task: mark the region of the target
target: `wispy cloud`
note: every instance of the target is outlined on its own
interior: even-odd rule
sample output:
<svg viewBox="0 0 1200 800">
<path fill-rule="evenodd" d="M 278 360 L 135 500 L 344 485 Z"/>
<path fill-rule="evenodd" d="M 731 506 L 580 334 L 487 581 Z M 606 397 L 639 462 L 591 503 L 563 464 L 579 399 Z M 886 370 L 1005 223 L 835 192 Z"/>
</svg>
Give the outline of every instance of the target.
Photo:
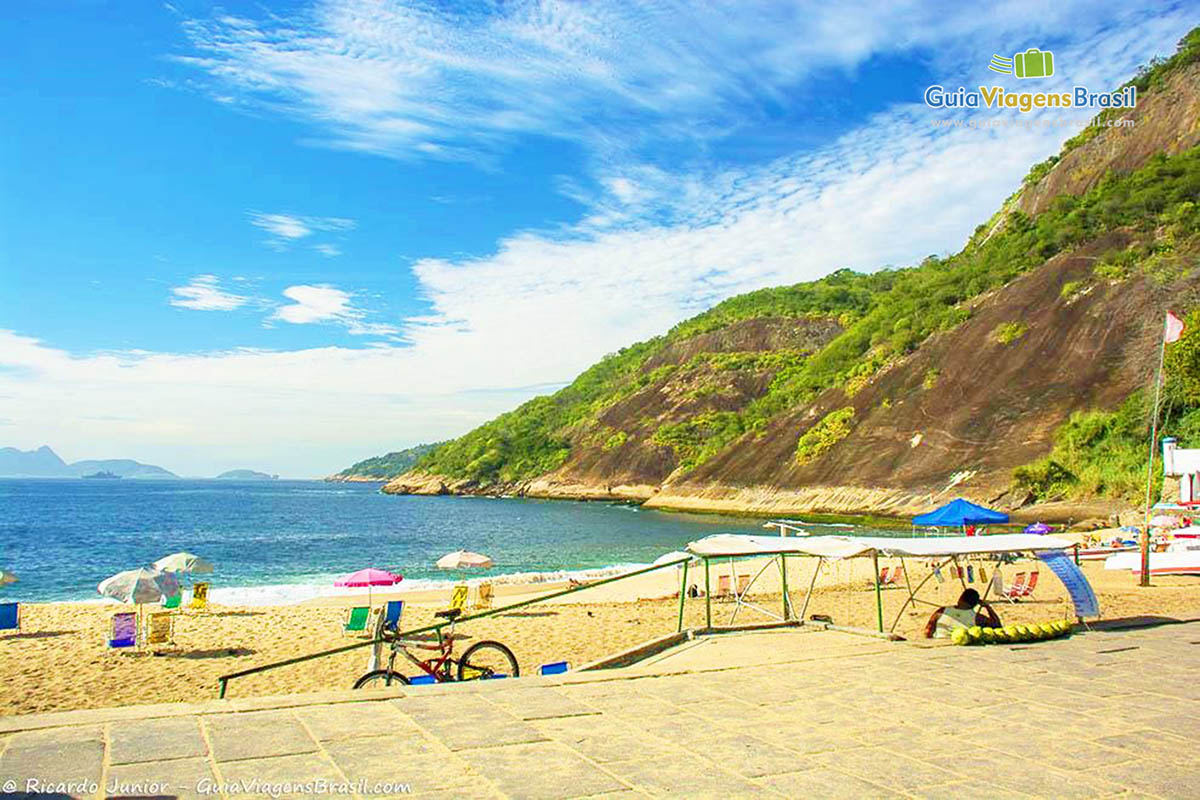
<svg viewBox="0 0 1200 800">
<path fill-rule="evenodd" d="M 326 243 L 321 243 L 314 245 L 314 250 L 327 257 L 336 257 L 342 254 L 341 249 L 335 245 Z"/>
<path fill-rule="evenodd" d="M 217 276 L 209 274 L 193 276 L 189 284 L 172 288 L 169 303 L 173 306 L 195 310 L 210 311 L 230 311 L 246 305 L 250 298 L 223 290 L 220 286 Z"/>
<path fill-rule="evenodd" d="M 342 325 L 351 335 L 366 335 L 387 336 L 396 335 L 400 331 L 394 326 L 366 321 L 367 313 L 353 304 L 353 294 L 329 285 L 295 285 L 285 289 L 282 294 L 293 303 L 280 306 L 270 318 L 293 324 L 336 323 Z"/>
<path fill-rule="evenodd" d="M 252 225 L 266 231 L 270 236 L 267 243 L 278 249 L 284 249 L 291 243 L 308 237 L 318 232 L 345 232 L 353 229 L 358 225 L 354 220 L 336 217 L 301 216 L 283 213 L 265 213 L 250 211 L 248 215 Z M 336 245 L 318 244 L 315 248 L 327 247 L 336 252 Z"/>
</svg>

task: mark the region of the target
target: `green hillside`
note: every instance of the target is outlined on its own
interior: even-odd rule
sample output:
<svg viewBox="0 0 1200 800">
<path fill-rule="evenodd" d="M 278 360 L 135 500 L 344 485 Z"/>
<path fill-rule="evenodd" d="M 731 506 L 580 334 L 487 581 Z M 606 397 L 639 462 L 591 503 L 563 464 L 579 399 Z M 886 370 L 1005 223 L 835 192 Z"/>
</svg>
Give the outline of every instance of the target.
<svg viewBox="0 0 1200 800">
<path fill-rule="evenodd" d="M 418 460 L 440 444 L 440 443 L 418 445 L 413 447 L 362 460 L 330 477 L 330 480 L 344 480 L 352 478 L 367 480 L 389 480 L 411 469 Z"/>
</svg>

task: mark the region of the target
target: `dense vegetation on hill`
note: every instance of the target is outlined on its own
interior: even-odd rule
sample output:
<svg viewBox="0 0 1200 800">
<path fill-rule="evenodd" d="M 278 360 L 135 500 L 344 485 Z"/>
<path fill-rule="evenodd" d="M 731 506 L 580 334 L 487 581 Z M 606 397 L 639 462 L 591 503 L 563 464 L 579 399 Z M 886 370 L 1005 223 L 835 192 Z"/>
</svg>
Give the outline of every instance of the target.
<svg viewBox="0 0 1200 800">
<path fill-rule="evenodd" d="M 1135 147 L 1145 118 L 1128 138 L 1110 137 L 1096 124 L 1066 143 L 1059 155 L 1033 167 L 1020 188 L 992 219 L 979 226 L 962 251 L 948 258 L 931 256 L 915 266 L 863 274 L 843 269 L 817 281 L 760 290 L 734 297 L 656 337 L 607 356 L 554 395 L 537 398 L 422 456 L 414 470 L 483 488 L 533 479 L 560 468 L 576 469 L 582 454 L 616 453 L 636 459 L 668 458 L 669 482 L 681 481 L 711 460 L 748 442 L 759 443 L 779 420 L 795 431 L 788 462 L 797 468 L 820 461 L 859 426 L 865 409 L 852 407 L 856 394 L 915 358 L 912 354 L 936 337 L 960 331 L 1001 288 L 1059 256 L 1065 259 L 1090 246 L 1108 247 L 1082 275 L 1076 269 L 1048 301 L 1067 305 L 1123 285 L 1173 286 L 1196 269 L 1200 245 L 1200 148 L 1147 157 Z M 1049 456 L 1015 470 L 1014 484 L 1036 499 L 1094 496 L 1133 497 L 1143 485 L 1150 410 L 1144 393 L 1134 393 L 1120 409 L 1076 412 L 1057 430 Z M 1170 348 L 1164 409 L 1167 430 L 1188 445 L 1200 446 L 1200 318 L 1189 316 L 1187 339 Z M 1143 102 L 1200 59 L 1200 31 L 1189 32 L 1173 57 L 1153 62 L 1132 80 Z M 807 343 L 738 345 L 739 337 L 753 321 L 823 325 L 826 335 Z M 1018 350 L 1034 331 L 1019 317 L 993 326 L 988 342 Z M 1104 155 L 1132 153 L 1125 163 L 1106 161 L 1096 170 L 1089 142 L 1102 136 Z M 1147 141 L 1191 142 L 1188 118 L 1161 127 L 1174 138 Z M 927 392 L 939 386 L 939 364 L 921 367 Z M 1198 298 L 1181 296 L 1178 311 L 1186 311 Z M 1163 97 L 1158 112 L 1179 100 L 1178 93 Z M 1169 84 L 1190 91 L 1194 78 Z"/>
<path fill-rule="evenodd" d="M 418 445 L 407 449 L 365 459 L 332 476 L 330 480 L 344 480 L 350 478 L 357 478 L 367 480 L 385 480 L 393 478 L 411 469 L 418 460 L 439 445 L 435 443 Z"/>
</svg>

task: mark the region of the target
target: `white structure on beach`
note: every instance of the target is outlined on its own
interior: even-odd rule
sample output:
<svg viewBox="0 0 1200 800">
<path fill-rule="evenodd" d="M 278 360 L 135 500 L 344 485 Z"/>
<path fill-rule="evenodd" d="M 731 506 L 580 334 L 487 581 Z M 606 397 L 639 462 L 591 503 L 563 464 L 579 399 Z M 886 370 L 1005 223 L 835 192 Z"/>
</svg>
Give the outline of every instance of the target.
<svg viewBox="0 0 1200 800">
<path fill-rule="evenodd" d="M 1176 439 L 1169 437 L 1163 439 L 1163 455 L 1164 477 L 1174 477 L 1179 479 L 1179 503 L 1184 504 L 1200 503 L 1200 449 L 1178 449 Z"/>
</svg>

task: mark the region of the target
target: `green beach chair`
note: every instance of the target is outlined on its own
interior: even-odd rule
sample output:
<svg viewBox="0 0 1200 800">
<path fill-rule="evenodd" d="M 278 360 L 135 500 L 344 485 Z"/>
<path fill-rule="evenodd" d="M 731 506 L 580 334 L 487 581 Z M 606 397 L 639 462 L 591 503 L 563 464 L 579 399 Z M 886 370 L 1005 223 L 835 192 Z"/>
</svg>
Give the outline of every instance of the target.
<svg viewBox="0 0 1200 800">
<path fill-rule="evenodd" d="M 172 596 L 168 597 L 163 601 L 162 606 L 163 610 L 171 610 L 180 608 L 182 599 L 182 591 Z"/>
<path fill-rule="evenodd" d="M 343 628 L 343 634 L 361 634 L 366 632 L 371 612 L 370 606 L 364 606 L 362 607 L 353 607 L 348 610 L 347 616 Z"/>
</svg>

